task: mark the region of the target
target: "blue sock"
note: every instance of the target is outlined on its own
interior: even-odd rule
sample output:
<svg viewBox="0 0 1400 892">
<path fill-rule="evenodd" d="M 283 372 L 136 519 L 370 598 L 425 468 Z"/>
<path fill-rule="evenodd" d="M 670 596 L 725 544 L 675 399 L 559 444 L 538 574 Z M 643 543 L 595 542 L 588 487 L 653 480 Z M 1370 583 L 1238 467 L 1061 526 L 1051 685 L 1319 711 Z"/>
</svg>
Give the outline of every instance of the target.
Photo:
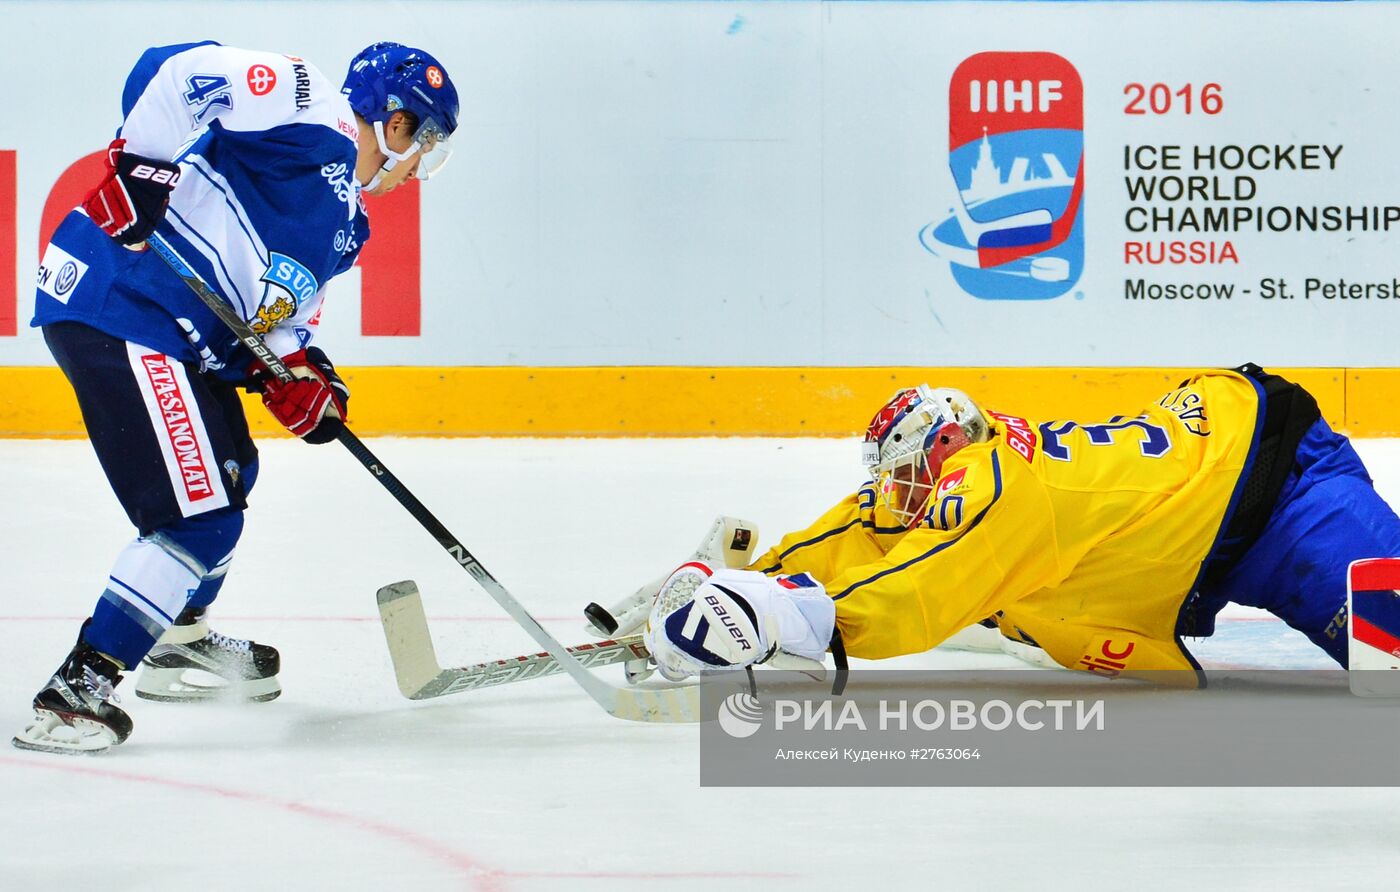
<svg viewBox="0 0 1400 892">
<path fill-rule="evenodd" d="M 222 509 L 182 520 L 134 541 L 119 555 L 83 636 L 89 645 L 133 670 L 182 610 L 196 597 L 208 596 L 199 606 L 205 606 L 217 594 L 232 551 L 241 533 L 244 519 L 240 510 Z"/>
</svg>

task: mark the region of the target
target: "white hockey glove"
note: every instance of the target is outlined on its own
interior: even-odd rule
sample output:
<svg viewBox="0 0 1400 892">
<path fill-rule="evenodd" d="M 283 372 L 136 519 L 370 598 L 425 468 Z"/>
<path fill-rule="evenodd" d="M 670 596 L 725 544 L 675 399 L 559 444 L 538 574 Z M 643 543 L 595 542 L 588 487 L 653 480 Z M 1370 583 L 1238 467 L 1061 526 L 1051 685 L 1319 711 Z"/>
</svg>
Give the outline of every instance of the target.
<svg viewBox="0 0 1400 892">
<path fill-rule="evenodd" d="M 770 577 L 754 571 L 714 568 L 703 562 L 691 561 L 676 569 L 662 586 L 648 620 L 645 641 L 662 675 L 673 682 L 712 668 L 740 668 L 767 661 L 776 654 L 783 653 L 821 662 L 832 638 L 835 621 L 835 606 L 821 584 L 807 575 Z"/>
</svg>

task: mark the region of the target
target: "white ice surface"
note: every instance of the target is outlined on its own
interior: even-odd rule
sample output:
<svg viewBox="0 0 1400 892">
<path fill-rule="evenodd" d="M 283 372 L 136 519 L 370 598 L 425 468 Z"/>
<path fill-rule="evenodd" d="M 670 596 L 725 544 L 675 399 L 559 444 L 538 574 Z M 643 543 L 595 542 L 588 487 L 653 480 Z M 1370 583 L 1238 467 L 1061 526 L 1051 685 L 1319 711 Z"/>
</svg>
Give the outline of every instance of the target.
<svg viewBox="0 0 1400 892">
<path fill-rule="evenodd" d="M 1380 885 L 1400 872 L 1400 792 L 1386 789 L 700 789 L 695 726 L 642 726 L 610 719 L 562 677 L 415 704 L 398 695 L 377 621 L 373 592 L 385 582 L 414 577 L 422 588 L 443 661 L 458 665 L 537 649 L 343 449 L 268 441 L 244 540 L 216 613 L 216 629 L 276 644 L 282 651 L 284 696 L 268 705 L 191 707 L 141 701 L 122 685 L 137 729 L 129 742 L 99 758 L 64 758 L 0 748 L 0 889 L 600 889 L 1258 888 Z M 716 512 L 758 521 L 767 538 L 806 522 L 861 479 L 855 446 L 848 441 L 735 439 L 686 441 L 381 440 L 370 445 L 519 599 L 565 642 L 583 641 L 579 607 L 625 593 L 692 548 Z M 117 552 L 132 535 L 85 442 L 1 441 L 0 732 L 22 727 L 34 692 L 66 653 Z M 1205 662 L 1326 666 L 1326 659 L 1268 617 L 1233 608 L 1219 635 L 1196 649 Z M 1400 442 L 1362 441 L 1359 447 L 1391 503 L 1400 504 Z M 934 653 L 900 661 L 915 666 L 1000 664 L 1010 658 Z"/>
</svg>

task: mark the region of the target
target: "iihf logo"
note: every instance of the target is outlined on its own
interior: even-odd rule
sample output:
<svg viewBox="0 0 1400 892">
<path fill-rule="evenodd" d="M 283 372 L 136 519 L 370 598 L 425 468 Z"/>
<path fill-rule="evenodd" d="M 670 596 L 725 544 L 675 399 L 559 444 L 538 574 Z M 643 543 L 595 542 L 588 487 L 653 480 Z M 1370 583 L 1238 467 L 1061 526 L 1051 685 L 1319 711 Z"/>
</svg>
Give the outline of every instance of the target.
<svg viewBox="0 0 1400 892">
<path fill-rule="evenodd" d="M 1061 56 L 1044 52 L 986 52 L 969 57 L 953 72 L 949 93 L 949 166 L 957 197 L 945 218 L 926 224 L 918 235 L 926 251 L 948 262 L 955 281 L 966 293 L 982 299 L 1031 300 L 1055 298 L 1071 290 L 1083 271 L 1083 89 L 1077 70 Z"/>
</svg>

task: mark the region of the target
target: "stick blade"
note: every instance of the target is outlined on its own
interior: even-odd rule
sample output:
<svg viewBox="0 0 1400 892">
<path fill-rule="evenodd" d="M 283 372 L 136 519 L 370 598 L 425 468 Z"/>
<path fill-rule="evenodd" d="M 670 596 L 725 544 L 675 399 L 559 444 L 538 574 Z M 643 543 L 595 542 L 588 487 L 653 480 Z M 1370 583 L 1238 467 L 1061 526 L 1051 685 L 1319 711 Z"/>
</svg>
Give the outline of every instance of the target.
<svg viewBox="0 0 1400 892">
<path fill-rule="evenodd" d="M 443 669 L 438 663 L 418 587 L 411 579 L 382 586 L 376 593 L 380 614 L 399 689 L 404 696 L 413 700 L 430 699 L 459 689 L 457 676 L 464 670 Z M 595 702 L 615 717 L 631 721 L 657 723 L 695 723 L 700 719 L 699 685 L 670 688 L 635 687 L 620 688 L 608 684 L 595 676 L 572 655 L 565 652 L 569 667 L 577 670 L 576 679 Z"/>
<path fill-rule="evenodd" d="M 377 600 L 382 623 L 398 686 L 404 697 L 411 699 L 425 699 L 441 671 L 436 655 L 418 587 L 411 579 L 382 586 L 377 592 Z"/>
<path fill-rule="evenodd" d="M 697 683 L 669 688 L 653 687 L 613 688 L 612 704 L 605 707 L 610 714 L 618 718 L 631 721 L 651 723 L 698 723 L 701 717 L 700 687 Z"/>
</svg>

